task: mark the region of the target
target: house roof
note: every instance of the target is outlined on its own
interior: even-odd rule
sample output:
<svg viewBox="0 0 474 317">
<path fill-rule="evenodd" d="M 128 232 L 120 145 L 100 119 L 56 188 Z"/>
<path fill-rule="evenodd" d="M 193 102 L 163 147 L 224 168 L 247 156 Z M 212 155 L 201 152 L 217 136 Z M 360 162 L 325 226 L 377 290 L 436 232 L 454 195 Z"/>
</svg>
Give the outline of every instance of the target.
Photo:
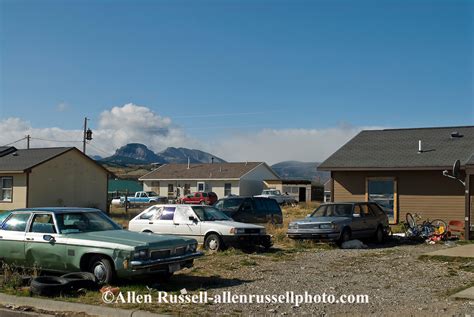
<svg viewBox="0 0 474 317">
<path fill-rule="evenodd" d="M 461 166 L 474 163 L 474 126 L 463 126 L 461 127 L 419 128 L 411 129 L 391 129 L 362 131 L 317 167 L 321 170 L 344 170 L 393 169 L 449 169 L 458 158 L 461 162 Z M 421 141 L 422 151 L 418 152 L 420 139 Z M 457 136 L 452 134 L 457 131 Z"/>
<path fill-rule="evenodd" d="M 189 169 L 188 168 L 188 164 L 166 164 L 141 177 L 139 180 L 163 180 L 165 179 L 170 180 L 181 179 L 185 180 L 214 179 L 239 179 L 243 176 L 257 167 L 266 163 L 260 162 L 241 162 L 237 163 L 214 163 L 190 164 Z"/>
<path fill-rule="evenodd" d="M 92 161 L 103 169 L 108 172 L 107 170 L 74 147 L 61 147 L 41 148 L 21 149 L 17 149 L 14 147 L 10 147 L 6 150 L 5 147 L 0 147 L 0 172 L 23 172 L 34 167 L 52 159 L 69 151 L 74 150 L 79 152 L 86 158 Z"/>
</svg>

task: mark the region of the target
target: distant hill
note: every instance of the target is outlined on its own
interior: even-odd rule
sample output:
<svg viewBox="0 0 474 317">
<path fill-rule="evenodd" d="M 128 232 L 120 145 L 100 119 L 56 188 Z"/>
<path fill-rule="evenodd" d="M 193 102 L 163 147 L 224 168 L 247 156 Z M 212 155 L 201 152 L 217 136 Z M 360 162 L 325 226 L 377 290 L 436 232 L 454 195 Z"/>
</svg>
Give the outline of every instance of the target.
<svg viewBox="0 0 474 317">
<path fill-rule="evenodd" d="M 286 161 L 284 161 L 271 166 L 274 171 L 283 179 L 303 179 L 307 180 L 318 181 L 322 183 L 326 182 L 330 177 L 330 173 L 326 172 L 318 171 L 317 166 L 321 163 L 315 162 Z"/>
<path fill-rule="evenodd" d="M 183 148 L 179 148 L 169 147 L 159 153 L 155 153 L 149 149 L 146 145 L 138 143 L 130 143 L 116 150 L 115 154 L 109 157 L 99 160 L 102 164 L 124 165 L 145 165 L 155 163 L 161 164 L 172 163 L 188 163 L 188 156 L 191 163 L 210 163 L 213 157 L 215 162 L 225 162 L 224 160 L 209 153 L 198 150 Z"/>
</svg>

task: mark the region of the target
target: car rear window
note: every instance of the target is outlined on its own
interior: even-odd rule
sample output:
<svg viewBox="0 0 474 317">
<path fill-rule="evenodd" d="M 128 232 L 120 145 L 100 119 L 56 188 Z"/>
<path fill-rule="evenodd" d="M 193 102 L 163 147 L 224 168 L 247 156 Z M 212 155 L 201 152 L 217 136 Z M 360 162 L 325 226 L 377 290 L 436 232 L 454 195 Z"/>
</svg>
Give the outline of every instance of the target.
<svg viewBox="0 0 474 317">
<path fill-rule="evenodd" d="M 243 200 L 243 199 L 236 198 L 232 198 L 230 199 L 225 199 L 223 202 L 223 207 L 225 210 L 229 210 L 233 211 L 238 210 Z"/>
<path fill-rule="evenodd" d="M 385 213 L 381 207 L 376 204 L 369 204 L 369 206 L 374 213 L 374 214 L 379 215 L 384 215 Z"/>
<path fill-rule="evenodd" d="M 256 198 L 254 200 L 256 208 L 259 211 L 268 211 L 274 213 L 279 213 L 281 210 L 276 200 L 272 199 Z"/>
</svg>

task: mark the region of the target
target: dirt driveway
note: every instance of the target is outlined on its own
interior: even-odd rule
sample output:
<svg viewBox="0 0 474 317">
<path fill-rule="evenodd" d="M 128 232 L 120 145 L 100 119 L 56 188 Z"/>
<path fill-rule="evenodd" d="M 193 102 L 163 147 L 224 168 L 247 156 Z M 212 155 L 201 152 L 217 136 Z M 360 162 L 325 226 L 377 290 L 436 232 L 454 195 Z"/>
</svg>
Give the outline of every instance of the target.
<svg viewBox="0 0 474 317">
<path fill-rule="evenodd" d="M 191 294 L 207 289 L 210 297 L 227 291 L 233 294 L 266 294 L 277 295 L 292 291 L 296 294 L 303 294 L 307 292 L 314 295 L 323 293 L 336 295 L 367 294 L 369 298 L 369 304 L 303 304 L 299 307 L 289 304 L 223 304 L 201 305 L 184 304 L 160 305 L 151 310 L 181 314 L 203 314 L 284 315 L 304 314 L 325 315 L 396 315 L 413 316 L 438 314 L 447 315 L 469 315 L 474 313 L 474 301 L 452 301 L 447 297 L 458 290 L 474 284 L 474 262 L 446 262 L 438 260 L 418 259 L 421 254 L 443 248 L 445 245 L 404 245 L 394 242 L 383 248 L 373 248 L 365 250 L 356 250 L 328 249 L 325 244 L 320 248 L 305 249 L 292 252 L 278 251 L 268 254 L 243 254 L 237 250 L 207 256 L 203 259 L 196 262 L 195 268 L 179 274 L 173 278 L 169 284 L 154 285 L 153 288 L 178 293 L 183 287 Z"/>
</svg>

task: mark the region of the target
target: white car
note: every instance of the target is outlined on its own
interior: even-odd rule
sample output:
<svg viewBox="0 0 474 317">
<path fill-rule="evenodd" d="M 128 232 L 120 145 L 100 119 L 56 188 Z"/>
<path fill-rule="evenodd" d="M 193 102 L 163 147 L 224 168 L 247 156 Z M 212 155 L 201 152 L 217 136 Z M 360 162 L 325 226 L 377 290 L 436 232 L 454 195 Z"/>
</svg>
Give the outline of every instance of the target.
<svg viewBox="0 0 474 317">
<path fill-rule="evenodd" d="M 270 235 L 267 235 L 265 227 L 251 224 L 236 222 L 214 207 L 202 205 L 156 205 L 148 208 L 134 218 L 129 223 L 129 230 L 139 232 L 176 235 L 195 238 L 199 243 L 203 244 L 205 249 L 212 251 L 218 251 L 230 246 L 238 247 L 243 246 L 262 246 L 266 249 L 270 248 L 272 244 Z"/>
</svg>

